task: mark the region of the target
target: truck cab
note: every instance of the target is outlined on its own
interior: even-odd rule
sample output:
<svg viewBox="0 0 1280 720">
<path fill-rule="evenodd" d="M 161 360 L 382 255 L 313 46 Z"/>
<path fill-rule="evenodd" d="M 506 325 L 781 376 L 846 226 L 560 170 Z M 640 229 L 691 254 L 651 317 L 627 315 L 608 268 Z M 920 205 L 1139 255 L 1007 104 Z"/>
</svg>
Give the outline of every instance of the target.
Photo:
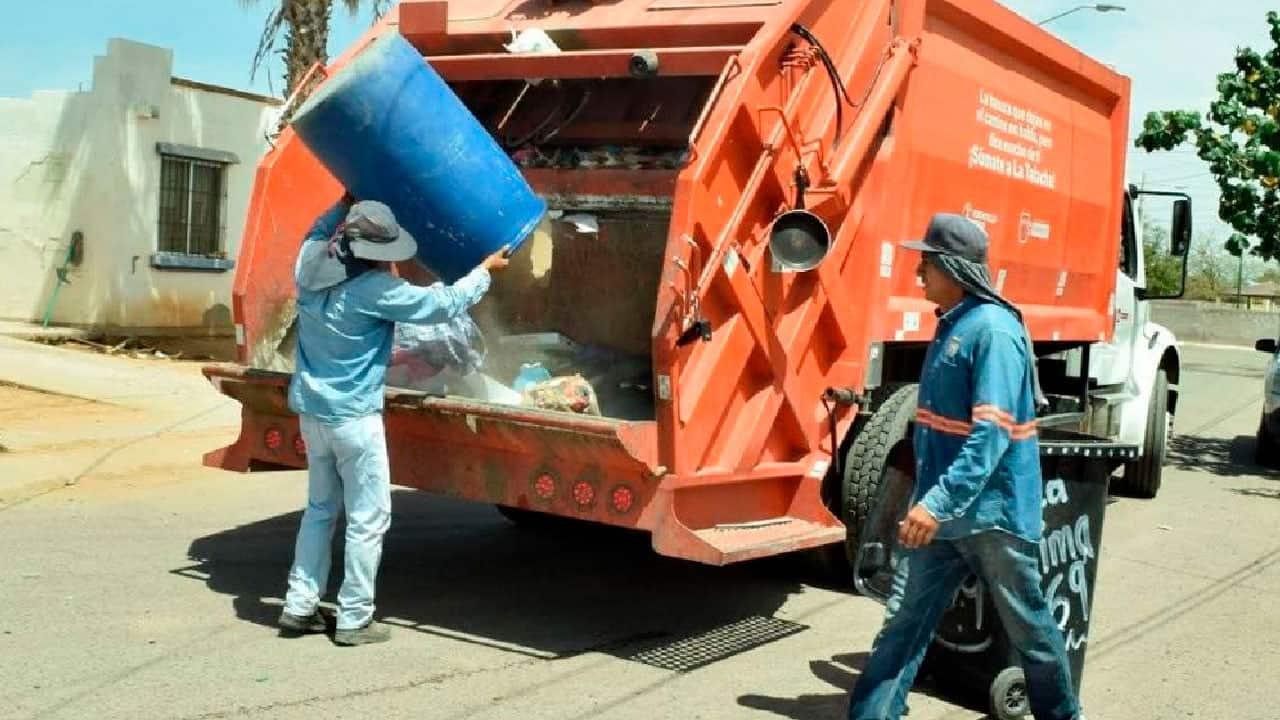
<svg viewBox="0 0 1280 720">
<path fill-rule="evenodd" d="M 1092 431 L 1140 446 L 1140 458 L 1125 465 L 1124 474 L 1113 483 L 1116 490 L 1139 497 L 1154 498 L 1160 487 L 1163 464 L 1176 410 L 1181 362 L 1175 334 L 1151 320 L 1151 301 L 1180 298 L 1185 288 L 1186 262 L 1192 227 L 1190 198 L 1184 193 L 1144 190 L 1132 185 L 1125 192 L 1119 263 L 1113 303 L 1114 334 L 1110 341 L 1094 344 L 1088 351 L 1091 392 L 1094 406 L 1104 408 L 1091 414 Z M 1144 249 L 1149 243 L 1157 253 L 1167 253 L 1182 259 L 1181 283 L 1173 293 L 1156 294 L 1149 289 Z M 1169 211 L 1169 222 L 1143 222 L 1144 218 L 1160 218 L 1163 210 Z"/>
</svg>

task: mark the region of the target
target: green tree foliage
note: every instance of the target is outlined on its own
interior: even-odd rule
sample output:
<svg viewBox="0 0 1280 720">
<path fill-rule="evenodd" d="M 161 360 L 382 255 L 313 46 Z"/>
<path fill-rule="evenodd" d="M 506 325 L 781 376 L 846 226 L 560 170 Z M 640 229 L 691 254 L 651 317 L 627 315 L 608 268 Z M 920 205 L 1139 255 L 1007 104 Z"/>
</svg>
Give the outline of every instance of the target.
<svg viewBox="0 0 1280 720">
<path fill-rule="evenodd" d="M 1165 296 L 1176 293 L 1182 282 L 1182 267 L 1180 259 L 1171 256 L 1166 252 L 1162 252 L 1155 241 L 1145 241 L 1143 245 L 1144 259 L 1146 271 L 1146 288 L 1150 294 L 1158 296 Z"/>
<path fill-rule="evenodd" d="M 1142 209 L 1139 205 L 1140 222 L 1142 230 L 1143 252 L 1146 277 L 1146 288 L 1151 295 L 1166 296 L 1177 292 L 1182 283 L 1182 260 L 1169 253 L 1170 233 L 1169 228 L 1142 214 Z"/>
<path fill-rule="evenodd" d="M 1235 256 L 1247 251 L 1267 260 L 1280 256 L 1280 91 L 1280 13 L 1272 11 L 1266 15 L 1273 47 L 1264 55 L 1248 47 L 1237 50 L 1235 71 L 1218 75 L 1218 98 L 1210 104 L 1207 119 L 1194 111 L 1163 111 L 1148 114 L 1135 145 L 1150 152 L 1171 149 L 1188 142 L 1194 142 L 1200 159 L 1208 163 L 1221 191 L 1219 217 L 1235 231 L 1225 245 Z"/>
<path fill-rule="evenodd" d="M 1187 299 L 1200 300 L 1216 300 L 1233 293 L 1236 288 L 1237 263 L 1235 259 L 1221 252 L 1220 248 L 1213 242 L 1194 243 L 1189 263 L 1186 295 Z"/>
<path fill-rule="evenodd" d="M 1280 268 L 1269 267 L 1256 278 L 1256 282 L 1263 283 L 1271 283 L 1280 284 Z"/>
</svg>

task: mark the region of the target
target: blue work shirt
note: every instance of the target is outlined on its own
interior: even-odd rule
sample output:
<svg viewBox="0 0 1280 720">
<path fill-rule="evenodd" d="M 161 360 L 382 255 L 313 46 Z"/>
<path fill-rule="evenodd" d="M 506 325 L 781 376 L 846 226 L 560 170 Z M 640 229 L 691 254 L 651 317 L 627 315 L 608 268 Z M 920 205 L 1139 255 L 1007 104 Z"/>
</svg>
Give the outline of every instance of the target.
<svg viewBox="0 0 1280 720">
<path fill-rule="evenodd" d="M 1004 531 L 1036 543 L 1042 535 L 1042 488 L 1030 349 L 1020 319 L 1006 307 L 970 296 L 940 316 L 936 334 L 926 354 L 913 439 L 917 463 L 916 499 L 941 523 L 937 538 L 954 539 L 989 530 Z"/>
<path fill-rule="evenodd" d="M 420 287 L 380 270 L 368 270 L 350 279 L 339 261 L 328 256 L 327 245 L 348 208 L 341 202 L 319 217 L 301 247 L 295 269 L 297 287 L 297 347 L 295 369 L 289 388 L 289 409 L 334 424 L 380 412 L 383 408 L 385 382 L 396 322 L 429 324 L 447 322 L 469 311 L 483 296 L 490 284 L 490 273 L 481 266 L 451 286 Z"/>
</svg>

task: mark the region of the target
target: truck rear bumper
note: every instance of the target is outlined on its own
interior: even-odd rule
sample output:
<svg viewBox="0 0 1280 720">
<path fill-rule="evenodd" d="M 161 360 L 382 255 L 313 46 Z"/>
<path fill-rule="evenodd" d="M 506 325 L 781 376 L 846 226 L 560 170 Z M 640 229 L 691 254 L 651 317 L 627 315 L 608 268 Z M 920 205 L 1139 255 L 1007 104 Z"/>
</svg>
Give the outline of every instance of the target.
<svg viewBox="0 0 1280 720">
<path fill-rule="evenodd" d="M 656 463 L 657 423 L 633 422 L 496 405 L 389 389 L 384 412 L 393 483 L 451 497 L 522 508 L 589 521 L 651 531 L 654 548 L 665 555 L 719 565 L 842 541 L 846 530 L 823 506 L 815 483 L 807 483 L 780 471 L 749 474 L 736 479 L 676 478 Z M 297 417 L 287 407 L 288 374 L 255 370 L 234 364 L 204 367 L 204 374 L 220 391 L 242 403 L 241 433 L 233 445 L 205 454 L 205 465 L 241 472 L 265 466 L 302 469 L 308 464 Z"/>
</svg>

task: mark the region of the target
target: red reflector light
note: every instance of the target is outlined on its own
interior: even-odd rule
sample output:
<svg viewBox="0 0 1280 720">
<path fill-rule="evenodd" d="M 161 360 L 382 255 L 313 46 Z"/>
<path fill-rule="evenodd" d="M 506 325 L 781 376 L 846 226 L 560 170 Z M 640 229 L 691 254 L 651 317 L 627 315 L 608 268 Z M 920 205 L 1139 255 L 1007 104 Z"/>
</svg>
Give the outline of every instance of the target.
<svg viewBox="0 0 1280 720">
<path fill-rule="evenodd" d="M 267 448 L 271 450 L 278 450 L 283 444 L 284 436 L 282 431 L 277 428 L 269 428 L 264 434 L 264 443 Z"/>
<path fill-rule="evenodd" d="M 550 500 L 555 496 L 556 486 L 555 478 L 548 473 L 542 473 L 536 477 L 533 483 L 533 491 L 538 498 L 545 501 Z"/>
<path fill-rule="evenodd" d="M 585 481 L 577 481 L 572 488 L 573 499 L 578 505 L 584 507 L 589 506 L 595 501 L 595 488 L 589 483 Z"/>
<path fill-rule="evenodd" d="M 632 509 L 635 499 L 634 492 L 628 486 L 620 485 L 613 488 L 610 494 L 610 498 L 613 509 L 620 513 L 625 513 Z"/>
<path fill-rule="evenodd" d="M 297 455 L 301 457 L 306 457 L 306 446 L 305 441 L 302 435 L 299 434 L 294 436 L 294 448 Z"/>
</svg>

